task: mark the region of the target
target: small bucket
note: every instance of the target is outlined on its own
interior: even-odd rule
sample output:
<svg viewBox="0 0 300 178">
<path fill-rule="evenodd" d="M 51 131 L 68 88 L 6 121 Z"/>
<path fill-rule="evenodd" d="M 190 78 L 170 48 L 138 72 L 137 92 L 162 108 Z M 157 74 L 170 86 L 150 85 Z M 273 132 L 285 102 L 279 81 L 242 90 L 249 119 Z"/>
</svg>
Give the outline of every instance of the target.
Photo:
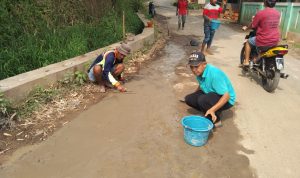
<svg viewBox="0 0 300 178">
<path fill-rule="evenodd" d="M 213 127 L 213 123 L 209 120 L 205 118 L 200 116 L 196 116 L 192 115 L 193 116 L 187 116 L 183 118 L 182 117 L 181 123 L 184 129 L 184 138 L 185 142 L 193 146 L 202 146 L 206 144 L 208 139 L 209 134 Z"/>
<path fill-rule="evenodd" d="M 217 20 L 213 19 L 211 22 L 211 29 L 216 30 L 218 29 L 221 23 L 219 20 Z"/>
<path fill-rule="evenodd" d="M 148 29 L 149 28 L 153 27 L 153 21 L 148 21 L 147 24 Z"/>
</svg>

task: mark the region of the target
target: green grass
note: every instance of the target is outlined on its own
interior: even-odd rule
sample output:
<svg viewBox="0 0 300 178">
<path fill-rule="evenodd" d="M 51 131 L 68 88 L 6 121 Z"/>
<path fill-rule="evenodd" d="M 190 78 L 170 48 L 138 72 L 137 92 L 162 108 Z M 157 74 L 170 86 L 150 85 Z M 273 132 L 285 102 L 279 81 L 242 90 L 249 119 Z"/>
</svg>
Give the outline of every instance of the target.
<svg viewBox="0 0 300 178">
<path fill-rule="evenodd" d="M 189 3 L 188 5 L 188 9 L 193 10 L 199 10 L 201 7 L 201 5 L 197 3 Z"/>
<path fill-rule="evenodd" d="M 82 71 L 77 71 L 74 73 L 67 73 L 64 78 L 64 79 L 60 81 L 54 86 L 46 89 L 42 87 L 37 87 L 32 90 L 23 102 L 15 106 L 7 99 L 4 97 L 3 93 L 0 93 L 0 129 L 8 129 L 12 128 L 17 120 L 21 121 L 22 120 L 29 117 L 33 112 L 38 110 L 42 106 L 47 104 L 53 101 L 58 98 L 63 97 L 67 93 L 71 91 L 80 89 L 80 87 L 87 82 L 87 74 Z"/>
<path fill-rule="evenodd" d="M 1 0 L 0 5 L 0 19 L 1 23 L 0 32 L 0 80 L 12 76 L 68 59 L 119 41 L 122 39 L 122 13 L 124 9 L 126 20 L 126 32 L 130 32 L 136 34 L 141 32 L 143 28 L 143 24 L 135 13 L 137 9 L 141 8 L 142 0 L 117 0 L 113 9 L 110 1 L 98 0 L 96 4 L 90 4 L 90 1 L 84 0 L 81 1 L 71 0 L 62 1 L 58 0 L 46 0 L 42 1 L 34 0 Z M 93 10 L 91 6 L 100 8 Z"/>
</svg>

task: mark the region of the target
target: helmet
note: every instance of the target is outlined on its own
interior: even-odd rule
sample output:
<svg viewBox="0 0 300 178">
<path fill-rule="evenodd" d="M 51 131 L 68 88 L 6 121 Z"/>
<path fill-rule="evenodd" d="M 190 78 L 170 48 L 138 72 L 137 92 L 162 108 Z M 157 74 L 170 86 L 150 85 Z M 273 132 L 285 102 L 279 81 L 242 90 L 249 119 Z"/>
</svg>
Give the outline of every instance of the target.
<svg viewBox="0 0 300 178">
<path fill-rule="evenodd" d="M 276 0 L 265 0 L 264 2 L 266 7 L 268 7 L 273 8 L 276 4 Z"/>
</svg>

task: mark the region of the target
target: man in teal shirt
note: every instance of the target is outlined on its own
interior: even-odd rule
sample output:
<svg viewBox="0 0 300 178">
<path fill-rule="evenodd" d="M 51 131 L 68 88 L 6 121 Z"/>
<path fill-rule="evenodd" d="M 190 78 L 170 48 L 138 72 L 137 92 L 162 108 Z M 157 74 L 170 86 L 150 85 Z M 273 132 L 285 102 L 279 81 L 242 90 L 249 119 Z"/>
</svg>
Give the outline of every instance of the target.
<svg viewBox="0 0 300 178">
<path fill-rule="evenodd" d="M 215 123 L 220 121 L 220 115 L 222 111 L 230 108 L 235 104 L 236 95 L 231 83 L 225 73 L 216 67 L 206 62 L 205 57 L 201 52 L 196 52 L 191 54 L 190 58 L 188 63 L 199 84 L 199 86 L 195 92 L 186 96 L 185 99 L 186 104 L 204 113 L 206 117 Z"/>
</svg>

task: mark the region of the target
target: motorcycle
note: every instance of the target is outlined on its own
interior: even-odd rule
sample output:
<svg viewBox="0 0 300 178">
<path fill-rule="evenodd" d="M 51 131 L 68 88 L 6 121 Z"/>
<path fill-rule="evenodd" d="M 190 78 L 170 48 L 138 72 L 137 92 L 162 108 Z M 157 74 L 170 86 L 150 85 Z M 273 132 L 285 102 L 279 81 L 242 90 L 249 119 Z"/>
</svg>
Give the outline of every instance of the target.
<svg viewBox="0 0 300 178">
<path fill-rule="evenodd" d="M 273 92 L 277 87 L 279 83 L 280 78 L 282 78 L 287 79 L 289 75 L 282 72 L 284 68 L 284 57 L 288 52 L 288 45 L 277 45 L 279 46 L 271 47 L 255 47 L 251 46 L 250 59 L 249 61 L 250 65 L 248 66 L 243 66 L 242 68 L 243 72 L 248 72 L 256 74 L 261 77 L 262 83 L 263 88 L 268 92 Z M 245 47 L 247 40 L 251 37 L 255 36 L 256 31 L 252 31 L 245 37 L 245 41 L 243 44 L 243 48 L 241 49 L 240 60 L 241 65 L 243 65 L 245 57 Z"/>
</svg>

